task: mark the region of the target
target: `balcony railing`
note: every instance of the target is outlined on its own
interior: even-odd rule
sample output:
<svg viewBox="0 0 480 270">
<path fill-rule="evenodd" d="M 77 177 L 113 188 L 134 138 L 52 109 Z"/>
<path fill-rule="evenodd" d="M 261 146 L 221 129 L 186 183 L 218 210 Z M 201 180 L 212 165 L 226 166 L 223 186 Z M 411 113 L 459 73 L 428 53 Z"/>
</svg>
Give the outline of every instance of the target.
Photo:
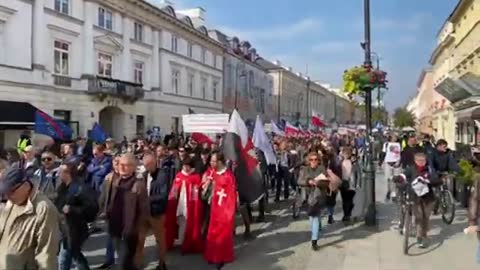
<svg viewBox="0 0 480 270">
<path fill-rule="evenodd" d="M 107 95 L 120 98 L 127 100 L 135 101 L 144 97 L 144 91 L 141 84 L 139 84 L 102 77 L 98 77 L 88 80 L 88 93 L 97 95 L 103 97 Z"/>
<path fill-rule="evenodd" d="M 60 86 L 71 87 L 72 85 L 72 80 L 71 78 L 59 75 L 53 75 L 54 81 L 54 85 Z"/>
</svg>

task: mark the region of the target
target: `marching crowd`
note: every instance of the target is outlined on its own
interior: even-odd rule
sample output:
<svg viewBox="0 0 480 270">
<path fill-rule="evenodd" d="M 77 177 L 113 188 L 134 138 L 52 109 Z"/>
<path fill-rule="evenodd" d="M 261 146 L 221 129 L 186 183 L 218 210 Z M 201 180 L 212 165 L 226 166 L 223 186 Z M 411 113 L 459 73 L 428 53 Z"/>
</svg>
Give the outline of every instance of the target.
<svg viewBox="0 0 480 270">
<path fill-rule="evenodd" d="M 298 218 L 304 210 L 310 221 L 312 250 L 318 250 L 323 215 L 329 224 L 335 223 L 334 213 L 338 195 L 340 196 L 344 223 L 348 226 L 354 217 L 361 217 L 364 211 L 355 206 L 360 183 L 360 169 L 366 142 L 362 131 L 355 134 L 341 135 L 334 132 L 330 137 L 318 136 L 306 139 L 272 136 L 271 143 L 276 159 L 275 164 L 268 164 L 265 153 L 256 148 L 256 159 L 263 178 L 264 194 L 258 201 L 250 202 L 238 191 L 238 180 L 235 176 L 236 164 L 224 156 L 223 136 L 217 136 L 216 140 L 200 144 L 191 137 L 168 135 L 163 141 L 139 139 L 117 143 L 109 137 L 104 144 L 97 144 L 80 137 L 72 143 L 62 144 L 59 153 L 48 147 L 38 149 L 28 143 L 28 136 L 23 136 L 15 149 L 7 149 L 0 152 L 0 192 L 2 200 L 0 211 L 0 269 L 70 269 L 73 264 L 80 270 L 90 269 L 88 261 L 82 252 L 82 247 L 91 234 L 99 231 L 99 220 L 105 220 L 107 236 L 105 243 L 105 262 L 97 269 L 109 269 L 117 264 L 122 269 L 143 269 L 145 240 L 150 233 L 155 237 L 158 251 L 158 264 L 156 269 L 167 270 L 167 252 L 178 247 L 182 254 L 203 254 L 206 261 L 218 270 L 234 260 L 234 240 L 237 211 L 241 214 L 245 239 L 251 239 L 252 206 L 258 206 L 257 222 L 264 222 L 271 194 L 275 203 L 286 199 L 292 202 L 293 218 Z M 427 136 L 419 143 L 415 134 L 406 135 L 399 139 L 392 132 L 388 137 L 378 136 L 373 141 L 382 145 L 378 160 L 384 170 L 389 189 L 385 199 L 396 201 L 406 184 L 412 185 L 415 192 L 414 211 L 419 247 L 427 247 L 430 216 L 437 209 L 435 189 L 445 181 L 443 175 L 459 172 L 457 161 L 443 139 L 433 144 Z M 480 178 L 476 179 L 471 200 L 468 232 L 477 231 Z M 479 169 L 480 155 L 474 154 L 472 161 Z"/>
<path fill-rule="evenodd" d="M 141 269 L 144 265 L 144 246 L 146 236 L 151 232 L 155 238 L 158 250 L 158 269 L 167 270 L 167 252 L 178 245 L 182 254 L 203 253 L 207 262 L 217 270 L 234 260 L 235 215 L 237 211 L 241 213 L 245 239 L 251 239 L 252 204 L 243 199 L 236 189 L 235 164 L 226 159 L 222 151 L 222 137 L 218 135 L 214 142 L 199 145 L 194 139 L 167 134 L 163 142 L 140 139 L 130 142 L 115 143 L 110 137 L 104 144 L 93 144 L 84 138 L 78 138 L 75 142 L 61 145 L 61 151 L 56 153 L 46 146 L 41 151 L 24 141 L 30 138 L 25 135 L 20 139 L 16 149 L 7 149 L 0 155 L 0 192 L 3 198 L 0 210 L 0 269 L 70 269 L 73 263 L 78 269 L 90 269 L 88 261 L 82 252 L 82 247 L 91 234 L 98 231 L 97 221 L 105 219 L 107 235 L 105 261 L 98 269 L 108 269 L 116 264 L 122 269 Z M 345 223 L 351 220 L 356 185 L 358 152 L 365 142 L 362 135 L 358 137 L 334 134 L 330 139 L 318 137 L 307 139 L 273 137 L 272 142 L 278 164 L 268 165 L 263 152 L 257 149 L 257 159 L 264 179 L 265 195 L 258 201 L 259 215 L 255 221 L 263 222 L 271 188 L 275 203 L 295 195 L 293 202 L 294 217 L 298 218 L 301 209 L 307 209 L 312 231 L 312 249 L 317 251 L 322 213 L 327 212 L 328 223 L 332 223 L 337 194 L 341 195 Z"/>
</svg>

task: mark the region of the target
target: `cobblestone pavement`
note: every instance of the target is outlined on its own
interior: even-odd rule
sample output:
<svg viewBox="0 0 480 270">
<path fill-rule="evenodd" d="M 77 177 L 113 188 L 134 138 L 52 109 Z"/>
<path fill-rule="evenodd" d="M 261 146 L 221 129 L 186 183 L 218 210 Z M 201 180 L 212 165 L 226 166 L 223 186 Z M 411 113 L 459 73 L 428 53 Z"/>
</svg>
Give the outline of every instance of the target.
<svg viewBox="0 0 480 270">
<path fill-rule="evenodd" d="M 466 210 L 458 210 L 456 219 L 452 225 L 445 225 L 438 216 L 433 218 L 431 234 L 431 246 L 425 250 L 421 250 L 414 245 L 410 248 L 408 257 L 402 254 L 402 237 L 393 229 L 394 207 L 391 203 L 382 202 L 386 191 L 386 184 L 381 174 L 377 174 L 376 186 L 377 198 L 377 216 L 380 224 L 375 228 L 369 228 L 360 223 L 355 225 L 345 226 L 340 222 L 330 225 L 324 226 L 320 243 L 321 249 L 314 253 L 310 247 L 310 236 L 308 220 L 304 213 L 297 221 L 292 219 L 288 201 L 281 203 L 275 207 L 267 217 L 267 222 L 253 225 L 253 230 L 256 236 L 255 240 L 245 241 L 240 237 L 243 231 L 241 226 L 237 227 L 236 252 L 236 261 L 232 264 L 226 266 L 224 270 L 434 270 L 471 270 L 480 269 L 480 266 L 475 264 L 475 254 L 477 242 L 475 237 L 463 235 L 463 230 L 466 225 Z M 202 256 L 181 256 L 177 250 L 169 254 L 168 261 L 169 269 L 178 270 L 208 270 L 214 268 L 205 263 Z M 90 264 L 97 266 L 103 262 L 105 234 L 101 233 L 92 236 L 85 248 Z M 155 260 L 156 250 L 153 237 L 149 237 L 147 241 L 146 256 L 147 269 L 154 269 L 156 265 Z M 337 209 L 336 221 L 341 219 L 341 210 Z"/>
</svg>

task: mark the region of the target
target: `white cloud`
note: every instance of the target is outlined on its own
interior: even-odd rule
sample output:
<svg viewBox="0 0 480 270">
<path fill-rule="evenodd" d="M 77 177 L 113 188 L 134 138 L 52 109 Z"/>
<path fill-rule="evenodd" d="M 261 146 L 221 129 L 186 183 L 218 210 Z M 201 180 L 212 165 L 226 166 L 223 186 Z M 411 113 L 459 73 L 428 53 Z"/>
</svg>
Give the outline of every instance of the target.
<svg viewBox="0 0 480 270">
<path fill-rule="evenodd" d="M 229 36 L 236 36 L 242 40 L 249 40 L 253 41 L 258 40 L 284 40 L 293 38 L 302 34 L 308 33 L 312 31 L 317 31 L 322 28 L 322 21 L 314 18 L 306 18 L 292 24 L 286 25 L 278 25 L 265 28 L 261 29 L 239 29 L 231 27 L 225 26 L 221 26 L 217 28 Z"/>
<path fill-rule="evenodd" d="M 404 31 L 415 32 L 421 30 L 423 25 L 429 21 L 432 17 L 432 15 L 424 13 L 418 13 L 406 18 L 386 18 L 372 19 L 371 24 L 372 22 L 372 28 L 377 30 L 388 31 Z"/>
</svg>

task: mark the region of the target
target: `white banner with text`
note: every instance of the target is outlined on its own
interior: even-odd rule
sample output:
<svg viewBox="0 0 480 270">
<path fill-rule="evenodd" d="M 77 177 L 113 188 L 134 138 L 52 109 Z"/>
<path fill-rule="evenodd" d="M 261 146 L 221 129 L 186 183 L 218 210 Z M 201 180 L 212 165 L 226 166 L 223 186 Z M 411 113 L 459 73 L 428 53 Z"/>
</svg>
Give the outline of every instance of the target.
<svg viewBox="0 0 480 270">
<path fill-rule="evenodd" d="M 229 122 L 229 114 L 188 114 L 182 115 L 183 129 L 184 133 L 191 133 L 195 132 L 202 133 L 223 133 L 227 130 Z"/>
</svg>

